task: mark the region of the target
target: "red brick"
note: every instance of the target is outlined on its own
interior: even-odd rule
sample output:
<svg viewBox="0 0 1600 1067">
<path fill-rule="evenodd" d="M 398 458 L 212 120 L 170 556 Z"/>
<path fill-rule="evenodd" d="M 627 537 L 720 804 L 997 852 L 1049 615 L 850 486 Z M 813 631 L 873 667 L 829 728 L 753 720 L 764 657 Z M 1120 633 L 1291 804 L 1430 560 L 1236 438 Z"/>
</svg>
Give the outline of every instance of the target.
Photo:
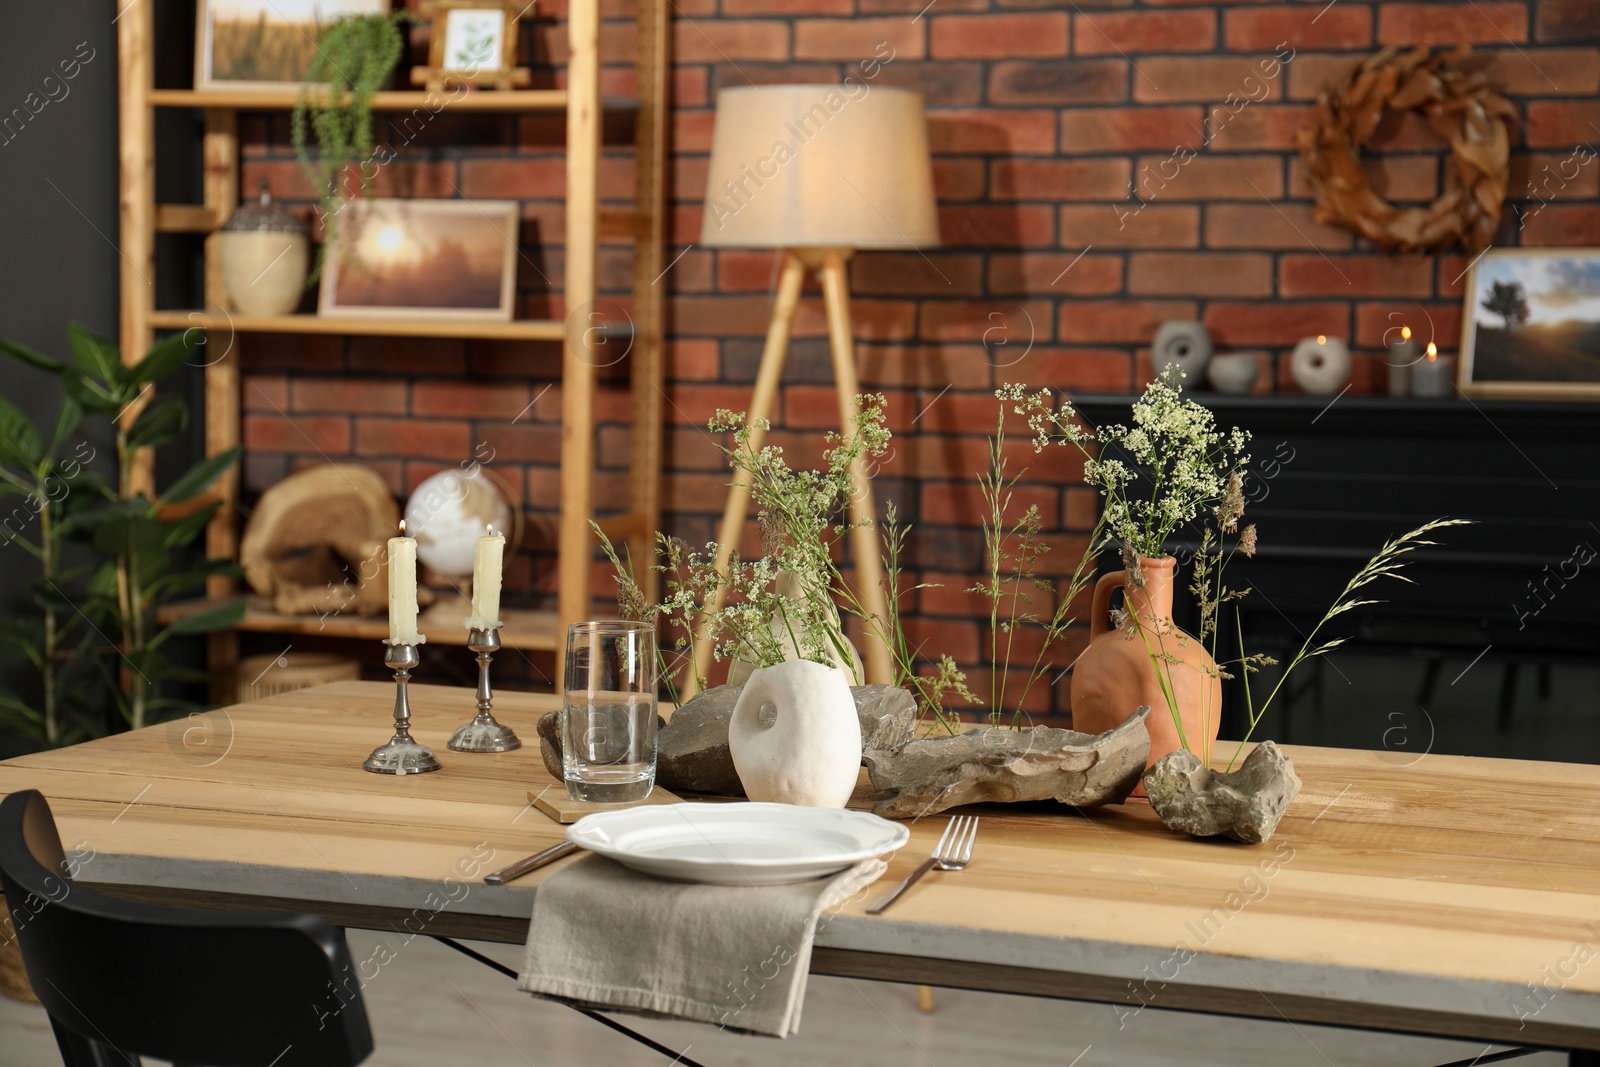
<svg viewBox="0 0 1600 1067">
<path fill-rule="evenodd" d="M 996 59 L 1019 57 L 1048 57 L 1063 56 L 1067 53 L 1069 17 L 1060 11 L 1031 14 L 936 15 L 931 21 L 930 52 L 935 58 L 963 58 Z"/>
<path fill-rule="evenodd" d="M 1344 302 L 1277 302 L 1263 303 L 1214 301 L 1208 304 L 1202 320 L 1215 340 L 1227 346 L 1252 345 L 1290 347 L 1302 337 L 1319 334 L 1342 337 L 1348 335 L 1351 308 Z"/>
<path fill-rule="evenodd" d="M 1430 155 L 1414 156 L 1392 155 L 1383 157 L 1370 157 L 1363 161 L 1373 191 L 1388 200 L 1398 202 L 1430 202 L 1439 192 L 1439 172 L 1442 158 Z"/>
<path fill-rule="evenodd" d="M 1192 319 L 1196 317 L 1197 304 L 1193 301 L 1170 300 L 1164 301 L 1139 301 L 1129 300 L 1083 301 L 1061 301 L 1058 314 L 1057 337 L 1063 341 L 1098 343 L 1147 343 L 1161 322 L 1171 319 Z"/>
<path fill-rule="evenodd" d="M 1277 50 L 1285 43 L 1293 48 L 1344 49 L 1368 48 L 1372 42 L 1372 16 L 1370 7 L 1345 4 L 1335 4 L 1321 8 L 1303 5 L 1229 9 L 1224 16 L 1224 38 L 1227 48 L 1234 51 Z"/>
<path fill-rule="evenodd" d="M 713 380 L 720 377 L 720 352 L 718 344 L 713 341 L 673 338 L 667 342 L 667 375 L 670 380 Z"/>
<path fill-rule="evenodd" d="M 714 113 L 711 109 L 695 110 L 684 108 L 673 108 L 670 118 L 672 129 L 672 144 L 675 152 L 706 152 L 710 149 Z"/>
<path fill-rule="evenodd" d="M 381 414 L 402 415 L 406 414 L 407 386 L 405 380 L 362 378 L 339 378 L 303 377 L 295 380 L 292 387 L 293 410 L 307 412 L 328 412 L 342 414 Z"/>
<path fill-rule="evenodd" d="M 413 389 L 412 412 L 419 416 L 446 416 L 485 419 L 516 419 L 525 416 L 533 397 L 527 384 L 520 382 L 482 382 L 466 380 L 424 380 L 416 383 Z"/>
<path fill-rule="evenodd" d="M 789 28 L 787 23 L 775 20 L 713 20 L 684 19 L 675 21 L 673 28 L 674 61 L 679 64 L 749 60 L 768 60 L 779 61 L 789 58 Z"/>
<path fill-rule="evenodd" d="M 1060 245 L 1067 247 L 1089 245 L 1105 248 L 1192 248 L 1198 245 L 1199 209 L 1185 205 L 1125 205 L 1101 204 L 1097 205 L 1067 205 L 1060 208 Z"/>
<path fill-rule="evenodd" d="M 1047 154 L 1055 150 L 1056 112 L 1047 110 L 981 110 L 930 110 L 928 115 L 930 148 L 935 154 Z"/>
<path fill-rule="evenodd" d="M 1216 38 L 1216 14 L 1208 9 L 1181 12 L 1077 14 L 1074 21 L 1074 53 L 1081 55 L 1126 55 L 1150 52 L 1205 52 L 1214 49 Z"/>
<path fill-rule="evenodd" d="M 1054 228 L 1054 211 L 1050 206 L 1037 204 L 1003 205 L 945 205 L 938 210 L 942 243 L 947 247 L 993 246 L 1022 247 L 1049 247 L 1055 245 Z"/>
<path fill-rule="evenodd" d="M 1540 0 L 1535 34 L 1540 41 L 1563 41 L 1586 42 L 1600 39 L 1600 7 L 1591 0 Z"/>
<path fill-rule="evenodd" d="M 694 336 L 764 336 L 771 313 L 770 301 L 764 295 L 738 296 L 675 295 L 669 301 L 672 321 L 678 324 L 679 332 Z"/>
<path fill-rule="evenodd" d="M 991 165 L 990 197 L 999 200 L 1114 200 L 1127 198 L 1130 178 L 1130 163 L 1123 159 L 1105 159 L 1083 160 L 1011 158 L 995 160 Z"/>
<path fill-rule="evenodd" d="M 1284 297 L 1322 296 L 1428 296 L 1432 294 L 1432 260 L 1427 257 L 1372 254 L 1331 257 L 1313 254 L 1288 254 L 1281 257 L 1279 265 L 1279 294 Z"/>
<path fill-rule="evenodd" d="M 996 295 L 1058 294 L 1084 296 L 1116 294 L 1122 290 L 1122 256 L 1078 253 L 1034 252 L 1017 253 L 997 251 L 989 254 L 987 290 Z"/>
<path fill-rule="evenodd" d="M 1278 99 L 1283 93 L 1282 63 L 1274 55 L 1243 55 L 1239 56 L 1157 57 L 1140 60 L 1133 82 L 1133 98 L 1141 102 L 1213 101 L 1229 99 L 1230 93 L 1235 99 L 1256 101 Z"/>
<path fill-rule="evenodd" d="M 1126 99 L 1129 76 L 1127 64 L 1121 60 L 1014 60 L 994 64 L 989 81 L 989 98 L 991 103 L 1007 105 L 1064 105 L 1119 102 Z"/>
<path fill-rule="evenodd" d="M 1133 360 L 1126 351 L 1112 349 L 1035 347 L 1026 359 L 1005 371 L 1005 378 L 1034 388 L 1047 387 L 1054 389 L 1120 393 L 1129 391 L 1133 385 Z"/>
<path fill-rule="evenodd" d="M 776 281 L 781 264 L 781 253 L 763 250 L 721 249 L 716 252 L 716 287 L 723 292 L 769 292 Z"/>
<path fill-rule="evenodd" d="M 981 517 L 987 517 L 987 508 L 976 480 L 955 482 L 931 482 L 921 486 L 918 521 L 948 525 L 977 525 Z M 1037 507 L 1047 522 L 1057 511 L 1059 491 L 1041 487 L 1019 486 L 1011 492 L 1010 505 L 1002 515 L 1007 524 L 1018 522 L 1030 506 Z M 992 429 L 994 416 L 992 411 L 986 422 L 978 424 Z M 980 593 L 979 605 L 987 614 L 987 602 Z M 990 408 L 995 405 L 990 397 Z M 972 584 L 970 577 L 966 584 Z"/>
<path fill-rule="evenodd" d="M 1526 245 L 1573 246 L 1600 245 L 1600 204 L 1571 204 L 1567 205 L 1548 205 L 1527 219 L 1522 231 L 1522 242 Z"/>
<path fill-rule="evenodd" d="M 1287 93 L 1289 100 L 1311 100 L 1324 90 L 1345 85 L 1362 61 L 1361 57 L 1344 54 L 1317 54 L 1301 52 L 1288 64 Z"/>
<path fill-rule="evenodd" d="M 1277 249 L 1306 249 L 1341 250 L 1351 248 L 1354 236 L 1346 230 L 1316 222 L 1309 205 L 1292 203 L 1257 203 L 1253 204 L 1216 204 L 1207 207 L 1205 225 L 1205 245 L 1211 248 Z"/>
<path fill-rule="evenodd" d="M 1356 327 L 1354 342 L 1363 349 L 1380 350 L 1392 339 L 1397 337 L 1401 327 L 1410 325 L 1415 339 L 1424 345 L 1431 341 L 1444 350 L 1452 350 L 1458 347 L 1462 314 L 1459 302 L 1448 304 L 1386 301 L 1382 302 L 1362 302 L 1356 306 Z"/>
<path fill-rule="evenodd" d="M 1141 196 L 1147 200 L 1234 200 L 1264 197 L 1276 199 L 1283 196 L 1283 160 L 1278 156 L 1221 157 L 1184 151 L 1162 156 L 1145 156 L 1138 161 L 1137 178 Z"/>
<path fill-rule="evenodd" d="M 289 379 L 283 374 L 247 374 L 244 378 L 241 394 L 241 404 L 245 411 L 256 411 L 286 412 L 289 407 Z"/>
<path fill-rule="evenodd" d="M 851 285 L 853 293 L 864 295 L 920 295 L 941 296 L 962 295 L 981 291 L 983 263 L 980 255 L 969 253 L 944 253 L 931 250 L 927 252 L 876 252 L 859 254 L 852 262 Z"/>
<path fill-rule="evenodd" d="M 1136 252 L 1129 256 L 1127 290 L 1133 296 L 1215 296 L 1260 297 L 1272 295 L 1272 258 L 1268 254 L 1207 252 L 1199 253 Z"/>
<path fill-rule="evenodd" d="M 988 388 L 992 386 L 986 350 L 978 345 L 942 344 L 937 346 L 857 345 L 861 353 L 861 382 L 870 387 L 908 387 L 936 392 L 948 385 L 957 388 Z"/>
<path fill-rule="evenodd" d="M 1062 154 L 1116 152 L 1134 150 L 1173 150 L 1200 147 L 1204 141 L 1204 111 L 1198 107 L 1150 107 L 1114 109 L 1075 109 L 1063 111 L 1060 118 L 1060 141 Z"/>
<path fill-rule="evenodd" d="M 1469 3 L 1389 3 L 1379 5 L 1378 40 L 1379 45 L 1436 44 L 1440 45 L 1521 43 L 1528 40 L 1528 12 L 1525 3 L 1499 0 L 1469 0 Z"/>
<path fill-rule="evenodd" d="M 930 342 L 957 341 L 974 341 L 982 343 L 991 353 L 991 362 L 997 358 L 993 354 L 1005 348 L 1003 359 L 1007 360 L 1032 344 L 1050 340 L 1052 327 L 1052 308 L 1048 302 L 1040 300 L 1016 302 L 968 299 L 929 301 L 921 306 L 919 337 Z"/>
<path fill-rule="evenodd" d="M 1291 105 L 1250 104 L 1235 113 L 1221 104 L 1208 115 L 1210 139 L 1207 147 L 1213 151 L 1258 151 L 1265 150 L 1292 151 L 1296 148 L 1298 132 L 1314 120 L 1314 109 L 1307 106 Z"/>
<path fill-rule="evenodd" d="M 265 451 L 335 455 L 350 452 L 350 426 L 348 418 L 329 416 L 287 416 L 275 414 L 245 414 L 243 421 L 243 444 L 248 451 Z"/>
<path fill-rule="evenodd" d="M 924 22 L 898 18 L 857 18 L 840 19 L 808 19 L 795 22 L 794 58 L 854 62 L 876 58 L 883 62 L 922 59 L 926 53 Z"/>
<path fill-rule="evenodd" d="M 854 0 L 722 0 L 722 15 L 743 16 L 822 15 L 853 15 Z"/>
<path fill-rule="evenodd" d="M 439 374 L 464 373 L 466 366 L 465 344 L 461 340 L 444 339 L 355 336 L 348 340 L 348 365 L 351 370 L 397 374 L 410 373 Z"/>
<path fill-rule="evenodd" d="M 852 321 L 857 338 L 870 338 L 881 341 L 911 338 L 914 334 L 916 315 L 916 302 L 907 299 L 896 300 L 863 297 L 854 299 L 851 304 Z M 818 299 L 802 300 L 797 311 L 792 333 L 796 338 L 827 337 L 827 324 L 822 301 Z"/>
<path fill-rule="evenodd" d="M 302 336 L 269 333 L 236 338 L 243 363 L 247 370 L 269 369 L 326 371 L 343 368 L 345 339 L 337 336 Z"/>
<path fill-rule="evenodd" d="M 985 188 L 985 166 L 983 160 L 972 158 L 939 158 L 933 160 L 933 174 L 936 197 L 940 201 L 965 201 L 982 199 Z"/>
<path fill-rule="evenodd" d="M 1537 210 L 1541 203 L 1554 200 L 1593 199 L 1600 197 L 1600 162 L 1595 148 L 1586 148 L 1567 153 L 1552 152 L 1546 153 L 1516 154 L 1512 155 L 1508 199 L 1529 201 L 1527 211 Z"/>
<path fill-rule="evenodd" d="M 1526 139 L 1529 147 L 1563 148 L 1578 145 L 1594 146 L 1600 139 L 1595 130 L 1600 127 L 1600 102 L 1554 102 L 1534 101 L 1527 104 L 1527 122 Z"/>
<path fill-rule="evenodd" d="M 978 653 L 978 627 L 973 622 L 928 618 L 905 618 L 902 623 L 906 638 L 913 647 L 922 646 L 942 654 L 949 654 L 959 663 L 970 663 L 976 660 Z"/>
<path fill-rule="evenodd" d="M 1500 86 L 1511 96 L 1593 96 L 1600 88 L 1600 50 L 1593 48 L 1545 48 L 1529 52 L 1510 49 L 1494 53 L 1492 70 Z"/>
<path fill-rule="evenodd" d="M 370 418 L 356 419 L 356 453 L 362 455 L 397 455 L 411 457 L 459 460 L 471 458 L 474 450 L 470 424 L 463 421 Z"/>
<path fill-rule="evenodd" d="M 876 85 L 906 88 L 921 92 L 928 106 L 952 107 L 973 106 L 982 102 L 984 85 L 984 63 L 946 61 L 895 63 L 881 68 L 876 79 Z"/>
<path fill-rule="evenodd" d="M 672 99 L 674 107 L 705 107 L 709 100 L 706 69 L 700 67 L 680 66 L 673 69 Z"/>
<path fill-rule="evenodd" d="M 553 462 L 560 457 L 560 429 L 558 425 L 536 424 L 525 420 L 514 423 L 506 422 L 483 426 L 481 433 L 483 446 L 489 449 L 495 463 Z"/>
</svg>

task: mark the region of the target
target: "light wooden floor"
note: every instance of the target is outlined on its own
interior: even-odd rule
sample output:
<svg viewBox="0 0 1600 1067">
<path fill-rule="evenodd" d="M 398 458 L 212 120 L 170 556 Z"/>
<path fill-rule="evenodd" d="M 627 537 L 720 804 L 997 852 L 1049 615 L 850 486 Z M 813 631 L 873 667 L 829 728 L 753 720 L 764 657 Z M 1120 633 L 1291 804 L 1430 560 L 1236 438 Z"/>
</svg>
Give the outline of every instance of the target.
<svg viewBox="0 0 1600 1067">
<path fill-rule="evenodd" d="M 830 1064 L 881 1067 L 941 1067 L 974 1064 L 1038 1067 L 1139 1067 L 1178 1064 L 1188 1067 L 1283 1067 L 1299 1063 L 1337 1067 L 1423 1067 L 1477 1056 L 1485 1046 L 1146 1010 L 1119 1031 L 1117 1015 L 1109 1006 L 941 990 L 935 1014 L 918 1013 L 912 987 L 817 977 L 810 984 L 800 1035 L 787 1041 L 731 1036 L 699 1024 L 624 1019 L 629 1025 L 711 1067 Z M 424 938 L 403 945 L 389 937 L 397 956 L 365 989 L 378 1047 L 369 1067 L 507 1067 L 587 1065 L 662 1067 L 661 1057 L 560 1006 L 533 1000 L 515 990 L 511 980 Z M 47 1067 L 60 1062 L 42 1010 L 0 998 L 0 1067 Z M 367 958 L 382 934 L 353 930 L 348 937 L 356 959 Z M 521 951 L 510 947 L 475 945 L 480 950 L 515 968 Z M 1548 1054 L 1512 1061 L 1530 1067 L 1563 1067 L 1564 1057 Z"/>
</svg>

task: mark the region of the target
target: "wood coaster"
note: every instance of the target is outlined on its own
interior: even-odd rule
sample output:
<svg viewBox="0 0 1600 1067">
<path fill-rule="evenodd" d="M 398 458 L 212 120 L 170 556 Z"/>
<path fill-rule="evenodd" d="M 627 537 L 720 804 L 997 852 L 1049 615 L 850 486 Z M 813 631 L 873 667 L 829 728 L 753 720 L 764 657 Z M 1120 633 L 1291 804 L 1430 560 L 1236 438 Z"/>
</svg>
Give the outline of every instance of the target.
<svg viewBox="0 0 1600 1067">
<path fill-rule="evenodd" d="M 530 803 L 540 811 L 560 824 L 570 824 L 589 814 L 647 805 L 680 803 L 681 799 L 658 785 L 654 787 L 648 797 L 642 800 L 613 803 L 596 803 L 573 800 L 562 782 L 536 793 L 530 790 L 527 795 Z"/>
</svg>

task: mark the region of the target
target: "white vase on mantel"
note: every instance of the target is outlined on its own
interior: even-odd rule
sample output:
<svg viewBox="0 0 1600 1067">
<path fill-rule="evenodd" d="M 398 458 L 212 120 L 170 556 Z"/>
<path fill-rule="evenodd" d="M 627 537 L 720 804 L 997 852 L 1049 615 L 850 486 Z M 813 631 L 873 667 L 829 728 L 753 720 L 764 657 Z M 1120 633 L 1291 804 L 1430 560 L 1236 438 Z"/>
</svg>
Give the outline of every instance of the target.
<svg viewBox="0 0 1600 1067">
<path fill-rule="evenodd" d="M 847 675 L 837 668 L 807 660 L 793 660 L 751 671 L 735 706 L 729 726 L 729 752 L 749 800 L 835 808 L 845 807 L 857 783 L 862 751 L 859 719 Z"/>
</svg>

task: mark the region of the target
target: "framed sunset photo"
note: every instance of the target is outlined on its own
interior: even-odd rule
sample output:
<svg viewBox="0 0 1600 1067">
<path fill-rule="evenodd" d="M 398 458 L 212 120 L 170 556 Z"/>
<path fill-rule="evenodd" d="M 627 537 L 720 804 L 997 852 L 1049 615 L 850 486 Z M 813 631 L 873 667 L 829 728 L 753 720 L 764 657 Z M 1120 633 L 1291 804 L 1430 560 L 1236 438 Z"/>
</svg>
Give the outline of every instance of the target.
<svg viewBox="0 0 1600 1067">
<path fill-rule="evenodd" d="M 310 67 L 326 27 L 340 18 L 359 15 L 388 15 L 390 0 L 198 0 L 194 86 L 198 90 L 215 89 L 278 90 L 297 87 Z"/>
<path fill-rule="evenodd" d="M 1587 399 L 1600 397 L 1600 249 L 1591 248 L 1493 250 L 1484 254 L 1471 268 L 1465 294 L 1458 384 L 1464 394 L 1537 399 Z"/>
<path fill-rule="evenodd" d="M 375 199 L 350 201 L 337 218 L 343 240 L 328 245 L 320 285 L 319 316 L 357 318 L 425 318 L 466 321 L 509 321 L 513 316 L 519 211 L 516 201 L 499 201 Z"/>
</svg>

